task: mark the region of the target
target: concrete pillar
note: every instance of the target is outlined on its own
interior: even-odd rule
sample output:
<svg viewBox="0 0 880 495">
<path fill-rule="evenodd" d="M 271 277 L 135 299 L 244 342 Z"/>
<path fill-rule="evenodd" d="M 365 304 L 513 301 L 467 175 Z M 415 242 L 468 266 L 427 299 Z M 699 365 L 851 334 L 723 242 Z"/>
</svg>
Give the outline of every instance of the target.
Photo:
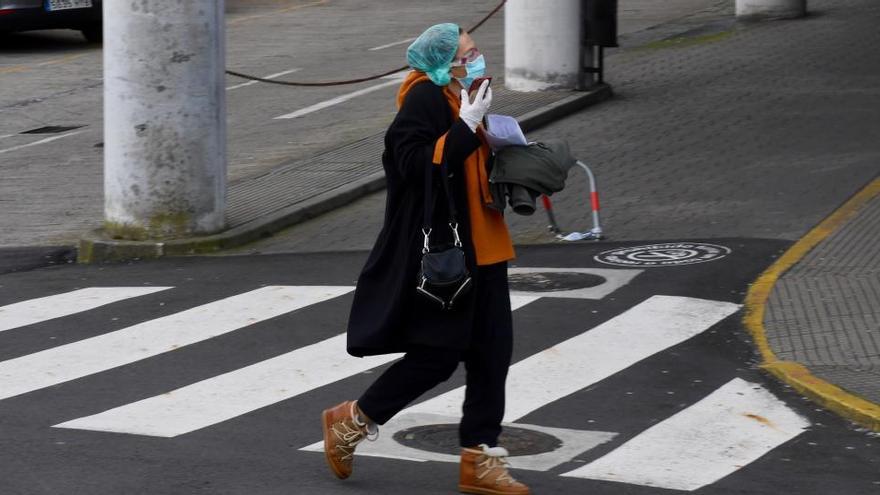
<svg viewBox="0 0 880 495">
<path fill-rule="evenodd" d="M 788 18 L 804 16 L 806 13 L 806 0 L 736 0 L 736 17 L 745 17 Z"/>
<path fill-rule="evenodd" d="M 519 91 L 537 91 L 555 89 L 575 89 L 580 69 L 580 0 L 508 0 L 505 7 L 505 87 Z"/>
<path fill-rule="evenodd" d="M 128 1 L 103 1 L 104 16 L 105 230 L 110 237 L 136 240 L 173 238 L 213 233 L 225 228 L 226 166 L 224 0 L 148 0 Z"/>
</svg>

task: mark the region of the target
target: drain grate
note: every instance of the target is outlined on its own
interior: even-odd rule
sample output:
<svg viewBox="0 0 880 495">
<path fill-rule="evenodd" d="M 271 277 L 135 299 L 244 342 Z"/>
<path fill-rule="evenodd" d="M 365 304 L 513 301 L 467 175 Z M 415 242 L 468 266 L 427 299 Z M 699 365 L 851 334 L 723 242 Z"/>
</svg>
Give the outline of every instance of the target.
<svg viewBox="0 0 880 495">
<path fill-rule="evenodd" d="M 394 434 L 394 440 L 405 446 L 431 452 L 457 455 L 460 451 L 459 440 L 459 426 L 455 424 L 438 424 L 432 425 L 420 426 L 402 430 Z M 544 433 L 517 427 L 505 426 L 499 438 L 499 445 L 504 446 L 511 456 L 533 455 L 551 452 L 562 446 L 562 441 L 555 437 Z"/>
<path fill-rule="evenodd" d="M 74 126 L 46 126 L 22 132 L 19 134 L 55 134 L 65 132 L 83 127 L 83 125 L 78 125 Z"/>
<path fill-rule="evenodd" d="M 545 292 L 566 291 L 579 289 L 593 287 L 603 284 L 606 280 L 602 277 L 597 275 L 581 273 L 565 273 L 547 272 L 545 273 L 531 273 L 513 274 L 509 275 L 509 285 L 511 290 L 531 292 Z"/>
</svg>

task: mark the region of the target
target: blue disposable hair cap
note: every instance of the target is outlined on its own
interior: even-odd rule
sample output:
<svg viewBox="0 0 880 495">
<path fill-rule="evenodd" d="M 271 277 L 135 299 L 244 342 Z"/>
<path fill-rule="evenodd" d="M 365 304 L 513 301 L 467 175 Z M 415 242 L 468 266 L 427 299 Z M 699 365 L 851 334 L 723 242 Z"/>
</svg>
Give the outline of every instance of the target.
<svg viewBox="0 0 880 495">
<path fill-rule="evenodd" d="M 458 49 L 459 39 L 459 25 L 452 23 L 443 23 L 434 25 L 425 30 L 407 49 L 407 61 L 410 67 L 416 70 L 424 72 L 437 86 L 444 86 L 449 84 L 451 77 L 449 73 L 452 61 Z"/>
</svg>

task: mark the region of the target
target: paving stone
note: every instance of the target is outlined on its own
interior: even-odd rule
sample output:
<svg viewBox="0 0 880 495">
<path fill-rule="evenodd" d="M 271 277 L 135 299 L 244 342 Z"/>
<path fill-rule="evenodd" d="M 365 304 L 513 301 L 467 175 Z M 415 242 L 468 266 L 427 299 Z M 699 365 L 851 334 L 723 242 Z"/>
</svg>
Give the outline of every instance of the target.
<svg viewBox="0 0 880 495">
<path fill-rule="evenodd" d="M 778 281 L 768 301 L 765 323 L 770 344 L 780 358 L 801 362 L 821 377 L 872 400 L 880 402 L 880 372 L 869 370 L 880 370 L 880 247 L 877 242 L 880 237 L 880 196 L 864 206 L 854 217 L 816 246 Z"/>
<path fill-rule="evenodd" d="M 530 139 L 566 138 L 576 156 L 592 166 L 599 180 L 603 227 L 612 240 L 669 240 L 720 237 L 751 237 L 796 240 L 875 175 L 880 158 L 880 59 L 876 54 L 880 33 L 876 28 L 880 5 L 867 0 L 811 1 L 811 16 L 800 20 L 738 24 L 732 22 L 731 2 L 703 12 L 700 22 L 712 22 L 714 32 L 673 42 L 609 51 L 606 80 L 614 87 L 616 98 L 530 133 Z M 385 193 L 377 193 L 338 211 L 290 229 L 241 251 L 310 251 L 370 248 L 381 226 Z M 553 197 L 558 222 L 565 230 L 584 230 L 590 227 L 587 183 L 581 170 L 573 170 L 566 189 Z M 543 212 L 529 217 L 507 216 L 516 243 L 556 242 L 547 233 Z M 683 26 L 673 23 L 666 30 L 680 33 Z"/>
</svg>

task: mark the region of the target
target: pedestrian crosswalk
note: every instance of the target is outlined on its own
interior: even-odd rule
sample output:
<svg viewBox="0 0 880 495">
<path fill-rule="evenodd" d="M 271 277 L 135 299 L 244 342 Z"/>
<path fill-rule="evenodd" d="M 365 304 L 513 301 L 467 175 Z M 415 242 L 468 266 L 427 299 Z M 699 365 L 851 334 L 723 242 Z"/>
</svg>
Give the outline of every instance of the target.
<svg viewBox="0 0 880 495">
<path fill-rule="evenodd" d="M 278 316 L 350 292 L 353 287 L 325 287 L 269 286 L 105 334 L 6 361 L 0 362 L 0 400 L 131 363 L 246 327 L 260 321 Z"/>
<path fill-rule="evenodd" d="M 399 355 L 382 355 L 361 359 L 346 355 L 345 335 L 343 334 L 252 365 L 149 398 L 100 413 L 55 425 L 57 427 L 125 433 L 164 437 L 174 437 L 224 421 L 296 396 L 397 359 Z"/>
<path fill-rule="evenodd" d="M 168 289 L 168 287 L 92 287 L 59 294 L 15 303 L 0 308 L 0 332 L 78 313 L 123 300 Z"/>
<path fill-rule="evenodd" d="M 585 466 L 563 474 L 561 476 L 613 481 L 687 491 L 692 491 L 717 481 L 759 458 L 774 448 L 798 436 L 810 423 L 792 411 L 782 402 L 760 386 L 735 377 L 711 394 L 690 407 L 645 431 L 605 456 Z"/>
<path fill-rule="evenodd" d="M 737 312 L 740 306 L 730 302 L 671 295 L 654 295 L 635 303 L 615 316 L 595 326 L 583 325 L 580 333 L 559 342 L 548 342 L 510 367 L 504 423 L 555 435 L 563 442 L 556 452 L 511 459 L 515 467 L 545 471 L 570 461 L 601 444 L 616 441 L 617 432 L 582 430 L 516 423 L 554 403 L 570 401 L 572 396 L 706 331 Z M 728 476 L 796 436 L 810 424 L 760 386 L 735 377 L 715 391 L 646 430 L 630 437 L 605 455 L 560 475 L 569 478 L 610 481 L 691 491 Z M 399 354 L 357 358 L 345 354 L 345 335 L 338 333 L 252 364 L 102 411 L 54 424 L 55 428 L 172 438 L 216 425 L 338 383 L 399 359 Z M 113 331 L 0 362 L 0 401 L 118 368 L 234 332 L 245 332 L 250 325 L 309 308 L 320 307 L 332 312 L 346 311 L 351 286 L 275 286 L 258 288 Z M 0 331 L 18 329 L 167 290 L 174 287 L 92 287 L 0 306 Z M 450 460 L 437 453 L 421 453 L 390 440 L 396 431 L 422 424 L 457 421 L 465 392 L 462 386 L 413 405 L 383 427 L 385 441 L 365 445 L 358 454 L 415 461 Z M 516 292 L 510 297 L 515 314 L 529 315 L 546 293 Z M 635 271 L 619 270 L 627 273 L 613 286 L 583 296 L 600 300 L 634 279 Z M 316 438 L 300 438 L 303 451 L 321 450 Z M 614 279 L 613 270 L 602 269 L 606 279 Z"/>
<path fill-rule="evenodd" d="M 590 386 L 654 354 L 699 334 L 738 310 L 738 306 L 732 303 L 673 296 L 653 296 L 624 313 L 598 326 L 550 347 L 512 365 L 507 380 L 505 422 L 518 427 L 515 422 L 544 406 Z M 433 422 L 454 423 L 460 419 L 460 411 L 465 395 L 465 387 L 461 387 L 407 408 L 383 427 L 387 437 L 405 429 L 421 425 L 411 417 L 417 416 Z M 392 442 L 367 443 L 361 448 L 362 454 L 381 457 L 429 460 L 440 460 L 432 453 L 421 453 Z M 514 461 L 516 467 L 532 466 L 544 471 L 571 459 L 560 458 L 552 452 L 543 458 L 530 460 L 530 464 Z M 303 448 L 309 451 L 322 451 L 322 442 L 317 442 Z M 572 442 L 571 432 L 564 432 L 563 442 Z M 458 459 L 451 457 L 446 459 L 453 462 Z"/>
<path fill-rule="evenodd" d="M 166 437 L 173 437 L 212 425 L 301 394 L 396 360 L 401 355 L 393 354 L 356 358 L 346 354 L 346 336 L 342 334 L 265 361 L 146 399 L 97 414 L 54 425 L 58 427 Z M 517 309 L 535 300 L 531 295 L 513 296 L 512 307 Z"/>
</svg>

